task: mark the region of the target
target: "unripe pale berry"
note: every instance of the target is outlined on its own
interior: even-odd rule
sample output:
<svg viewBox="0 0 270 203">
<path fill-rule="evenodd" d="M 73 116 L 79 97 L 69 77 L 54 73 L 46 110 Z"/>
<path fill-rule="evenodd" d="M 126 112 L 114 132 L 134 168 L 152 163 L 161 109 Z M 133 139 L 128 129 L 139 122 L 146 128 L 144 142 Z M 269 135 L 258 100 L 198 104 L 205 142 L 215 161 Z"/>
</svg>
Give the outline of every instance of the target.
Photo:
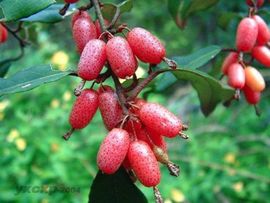
<svg viewBox="0 0 270 203">
<path fill-rule="evenodd" d="M 258 62 L 267 67 L 270 67 L 270 52 L 269 48 L 268 48 L 265 46 L 257 46 L 255 47 L 254 47 L 252 51 L 252 55 Z"/>
<path fill-rule="evenodd" d="M 254 7 L 254 3 L 253 2 L 254 1 L 255 3 L 257 7 L 261 7 L 264 3 L 264 0 L 254 0 L 252 1 L 252 0 L 246 0 L 246 4 L 249 6 Z"/>
<path fill-rule="evenodd" d="M 82 52 L 78 66 L 78 76 L 85 80 L 93 80 L 97 78 L 106 62 L 106 45 L 102 40 L 96 39 L 91 39 L 86 45 Z"/>
<path fill-rule="evenodd" d="M 258 26 L 258 30 L 257 43 L 259 45 L 265 45 L 270 39 L 270 32 L 268 26 L 265 22 L 260 16 L 256 15 L 254 16 L 253 17 L 253 18 L 256 22 Z"/>
<path fill-rule="evenodd" d="M 257 69 L 250 66 L 249 66 L 245 68 L 245 85 L 249 87 L 251 89 L 256 92 L 261 92 L 265 87 L 265 82 L 263 77 Z"/>
<path fill-rule="evenodd" d="M 249 17 L 245 17 L 247 18 L 242 19 L 238 26 L 237 30 L 236 39 L 236 46 L 237 50 L 243 52 L 247 52 L 251 51 L 255 44 L 257 39 L 258 31 L 258 26 L 255 20 Z"/>
<path fill-rule="evenodd" d="M 230 52 L 226 58 L 225 58 L 221 68 L 224 75 L 227 75 L 229 66 L 232 64 L 237 62 L 238 60 L 238 56 L 239 56 L 237 52 Z"/>
<path fill-rule="evenodd" d="M 238 63 L 233 63 L 228 69 L 228 84 L 232 87 L 236 89 L 242 89 L 244 87 L 245 83 L 245 73 L 243 67 Z"/>
<path fill-rule="evenodd" d="M 122 37 L 117 36 L 110 39 L 107 43 L 106 50 L 107 58 L 111 66 L 112 71 L 114 72 L 116 76 L 123 79 L 127 77 L 132 76 L 135 72 L 138 66 L 137 61 L 127 41 Z"/>
<path fill-rule="evenodd" d="M 247 86 L 246 85 L 243 89 L 244 94 L 247 102 L 252 105 L 253 105 L 257 104 L 260 100 L 260 96 L 261 94 L 260 92 L 256 92 L 251 89 Z"/>
<path fill-rule="evenodd" d="M 103 172 L 107 174 L 111 174 L 115 173 L 123 162 L 127 154 L 129 148 L 130 142 L 129 136 L 128 132 L 122 129 L 118 128 L 113 128 L 108 134 L 103 141 L 99 149 L 99 151 L 97 157 L 97 164 L 100 170 Z"/>
<path fill-rule="evenodd" d="M 148 63 L 155 64 L 159 64 L 165 56 L 166 52 L 164 47 L 158 38 L 156 37 L 148 31 L 142 28 L 138 27 L 134 28 L 128 33 L 127 38 L 128 42 L 130 45 L 135 55 L 142 61 Z"/>
<path fill-rule="evenodd" d="M 80 96 L 78 96 L 73 106 L 69 119 L 70 125 L 71 123 L 72 128 L 77 129 L 81 129 L 87 126 L 92 119 L 96 112 L 98 107 L 98 96 L 97 92 L 91 89 L 87 89 L 83 90 Z"/>
<path fill-rule="evenodd" d="M 115 92 L 109 89 L 99 93 L 99 107 L 101 114 L 105 127 L 109 130 L 113 129 L 120 121 L 122 117 L 122 109 L 119 103 L 118 98 Z"/>
<path fill-rule="evenodd" d="M 131 166 L 138 179 L 144 186 L 148 187 L 152 187 L 158 185 L 160 181 L 160 171 L 158 163 L 153 152 L 147 143 L 146 143 L 142 141 L 135 141 L 130 144 L 130 146 L 128 152 L 128 158 L 130 162 Z"/>
<path fill-rule="evenodd" d="M 95 23 L 97 35 L 97 37 L 100 37 L 101 33 L 102 35 L 102 30 L 98 19 L 97 21 L 96 19 Z M 104 19 L 104 23 L 106 27 L 107 26 L 110 24 L 108 20 Z"/>
<path fill-rule="evenodd" d="M 97 39 L 96 30 L 94 23 L 85 18 L 80 18 L 75 21 L 72 31 L 73 31 L 73 37 L 79 53 L 83 53 L 82 52 L 86 44 L 92 39 Z"/>
<path fill-rule="evenodd" d="M 0 43 L 3 43 L 7 41 L 8 36 L 8 32 L 6 28 L 0 23 Z"/>
<path fill-rule="evenodd" d="M 80 11 L 75 12 L 72 17 L 71 22 L 72 27 L 73 27 L 75 22 L 80 18 L 83 18 L 89 20 L 91 22 L 92 22 L 92 18 L 91 17 L 88 13 L 87 11 L 82 11 L 78 10 Z"/>
<path fill-rule="evenodd" d="M 180 120 L 174 114 L 169 111 L 164 107 L 158 104 L 154 103 L 145 103 L 140 110 L 139 115 L 140 118 L 144 125 L 149 129 L 160 135 L 161 135 L 172 138 L 178 135 L 182 129 L 182 124 Z"/>
</svg>

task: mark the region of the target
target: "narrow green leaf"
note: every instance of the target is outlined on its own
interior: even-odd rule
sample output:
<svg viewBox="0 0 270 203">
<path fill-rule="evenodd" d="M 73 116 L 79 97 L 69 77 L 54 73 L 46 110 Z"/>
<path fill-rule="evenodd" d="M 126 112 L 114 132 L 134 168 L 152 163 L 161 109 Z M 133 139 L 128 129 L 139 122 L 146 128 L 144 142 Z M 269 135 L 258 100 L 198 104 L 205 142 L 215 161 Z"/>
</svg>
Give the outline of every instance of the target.
<svg viewBox="0 0 270 203">
<path fill-rule="evenodd" d="M 109 175 L 103 174 L 100 170 L 98 173 L 91 187 L 91 190 L 89 196 L 89 203 L 125 203 L 131 202 L 134 203 L 146 203 L 148 202 L 144 195 L 135 185 L 131 180 L 128 175 L 123 168 L 120 168 L 115 174 Z"/>
<path fill-rule="evenodd" d="M 0 6 L 2 9 L 4 16 L 4 21 L 14 21 L 23 18 L 27 17 L 36 13 L 46 8 L 52 4 L 55 3 L 55 0 L 8 0 L 3 0 L 1 1 L 0 2 Z"/>
<path fill-rule="evenodd" d="M 51 69 L 53 68 L 49 65 L 39 65 L 41 66 L 30 67 L 32 68 L 25 69 L 6 79 L 4 79 L 0 78 L 0 96 L 2 96 L 8 94 L 26 91 L 28 91 L 43 84 L 56 81 L 70 74 L 70 71 L 66 71 L 64 72 Z"/>
</svg>

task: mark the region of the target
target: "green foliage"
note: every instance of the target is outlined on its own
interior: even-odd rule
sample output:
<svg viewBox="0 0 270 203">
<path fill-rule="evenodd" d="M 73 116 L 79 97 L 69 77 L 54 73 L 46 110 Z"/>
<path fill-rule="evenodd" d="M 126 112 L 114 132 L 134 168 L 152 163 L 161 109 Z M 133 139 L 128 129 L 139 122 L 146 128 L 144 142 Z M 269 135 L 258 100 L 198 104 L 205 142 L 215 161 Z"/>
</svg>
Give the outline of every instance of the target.
<svg viewBox="0 0 270 203">
<path fill-rule="evenodd" d="M 127 0 L 117 5 L 112 3 L 105 3 L 102 9 L 102 13 L 105 19 L 109 20 L 109 21 L 113 19 L 113 18 L 117 11 L 118 12 L 121 14 L 131 11 L 131 10 L 133 6 L 133 1 L 131 0 Z"/>
</svg>

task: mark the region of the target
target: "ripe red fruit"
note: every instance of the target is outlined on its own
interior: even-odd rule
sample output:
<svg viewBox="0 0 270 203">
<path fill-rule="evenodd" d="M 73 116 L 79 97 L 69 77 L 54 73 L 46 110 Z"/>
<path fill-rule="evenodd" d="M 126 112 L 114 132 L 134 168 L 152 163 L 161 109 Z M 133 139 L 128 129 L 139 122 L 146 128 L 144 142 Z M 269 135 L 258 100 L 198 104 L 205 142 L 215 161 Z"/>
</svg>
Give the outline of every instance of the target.
<svg viewBox="0 0 270 203">
<path fill-rule="evenodd" d="M 3 43 L 7 41 L 8 36 L 8 32 L 6 28 L 0 23 L 0 43 Z"/>
<path fill-rule="evenodd" d="M 160 171 L 158 163 L 153 152 L 147 143 L 146 143 L 142 141 L 135 141 L 130 144 L 130 146 L 128 152 L 128 160 L 130 161 L 131 167 L 136 175 L 138 179 L 144 186 L 149 187 L 155 186 L 159 184 L 160 180 Z"/>
<path fill-rule="evenodd" d="M 78 66 L 78 76 L 85 80 L 93 80 L 97 78 L 106 62 L 106 44 L 101 40 L 97 39 L 93 39 L 88 42 L 82 52 Z"/>
<path fill-rule="evenodd" d="M 107 174 L 111 174 L 115 173 L 123 162 L 127 154 L 129 148 L 130 142 L 129 136 L 128 132 L 122 129 L 118 128 L 114 128 L 114 129 L 110 131 L 103 141 L 99 149 L 99 151 L 97 157 L 97 164 L 100 170 L 105 173 Z"/>
<path fill-rule="evenodd" d="M 87 89 L 83 90 L 80 96 L 78 96 L 73 106 L 69 119 L 70 125 L 71 123 L 72 128 L 77 129 L 81 129 L 87 126 L 92 119 L 96 112 L 98 107 L 98 96 L 97 92 L 91 89 Z"/>
<path fill-rule="evenodd" d="M 92 22 L 92 18 L 91 17 L 88 13 L 87 11 L 83 11 L 79 10 L 80 11 L 75 12 L 72 17 L 71 22 L 73 28 L 75 22 L 79 19 L 82 18 L 86 19 L 91 22 Z"/>
<path fill-rule="evenodd" d="M 73 37 L 79 53 L 83 53 L 82 52 L 86 44 L 92 39 L 93 39 L 97 38 L 96 31 L 96 29 L 94 23 L 85 18 L 80 18 L 76 20 L 73 27 Z"/>
<path fill-rule="evenodd" d="M 265 87 L 265 82 L 263 77 L 257 69 L 250 66 L 248 67 L 246 67 L 244 71 L 245 71 L 245 85 L 249 87 L 251 89 L 256 92 L 261 92 Z"/>
<path fill-rule="evenodd" d="M 128 33 L 127 38 L 128 42 L 132 49 L 135 55 L 142 61 L 148 63 L 155 64 L 159 64 L 165 56 L 166 52 L 164 47 L 157 37 L 156 37 L 148 31 L 142 28 L 138 27 L 134 28 Z"/>
<path fill-rule="evenodd" d="M 70 4 L 78 2 L 80 0 L 63 0 L 67 3 L 72 3 Z"/>
<path fill-rule="evenodd" d="M 253 17 L 253 18 L 256 22 L 258 26 L 258 30 L 257 43 L 259 45 L 265 45 L 270 39 L 270 32 L 268 26 L 265 22 L 260 16 L 256 15 L 254 16 Z"/>
<path fill-rule="evenodd" d="M 238 51 L 247 52 L 251 51 L 255 44 L 257 39 L 258 31 L 258 26 L 255 20 L 249 17 L 245 17 L 247 18 L 242 19 L 238 26 L 237 30 L 236 39 L 236 46 Z"/>
<path fill-rule="evenodd" d="M 139 115 L 140 118 L 143 123 L 146 127 L 146 128 L 151 130 L 160 135 L 161 135 L 172 138 L 178 135 L 182 129 L 182 124 L 180 120 L 174 114 L 169 111 L 164 107 L 158 104 L 154 103 L 145 103 L 140 110 Z"/>
<path fill-rule="evenodd" d="M 123 79 L 127 77 L 132 76 L 135 72 L 137 68 L 138 64 L 136 59 L 127 41 L 122 37 L 117 36 L 110 39 L 107 43 L 106 49 L 107 57 L 112 69 L 116 76 Z"/>
<path fill-rule="evenodd" d="M 145 100 L 138 98 L 136 98 L 134 102 L 134 104 L 131 108 L 130 111 L 135 114 L 138 114 L 140 109 L 141 109 L 141 107 L 147 102 Z"/>
<path fill-rule="evenodd" d="M 96 28 L 97 36 L 98 37 L 101 35 L 102 31 L 99 21 L 100 20 L 96 20 L 95 23 Z M 104 19 L 105 26 L 108 26 L 110 24 L 108 20 Z"/>
<path fill-rule="evenodd" d="M 244 87 L 245 83 L 245 73 L 243 67 L 238 63 L 233 63 L 228 69 L 228 84 L 232 87 L 236 89 L 242 89 Z"/>
<path fill-rule="evenodd" d="M 246 4 L 249 6 L 254 7 L 254 5 L 253 1 L 254 1 L 256 6 L 259 7 L 260 7 L 264 4 L 264 0 L 246 0 Z"/>
<path fill-rule="evenodd" d="M 254 47 L 252 51 L 252 55 L 258 62 L 267 67 L 270 67 L 270 52 L 269 48 L 268 48 L 265 46 L 257 46 L 255 47 Z"/>
<path fill-rule="evenodd" d="M 113 129 L 121 121 L 122 115 L 122 109 L 118 101 L 118 98 L 116 94 L 113 90 L 109 89 L 99 93 L 99 107 L 101 114 L 105 127 L 109 130 Z"/>
<path fill-rule="evenodd" d="M 225 58 L 221 68 L 224 75 L 227 75 L 229 66 L 232 64 L 237 62 L 238 60 L 238 56 L 239 56 L 237 52 L 230 52 L 226 58 Z"/>
<path fill-rule="evenodd" d="M 252 105 L 253 105 L 257 104 L 260 100 L 260 96 L 261 94 L 260 92 L 256 92 L 251 89 L 247 86 L 246 85 L 243 89 L 244 94 L 247 102 Z"/>
</svg>

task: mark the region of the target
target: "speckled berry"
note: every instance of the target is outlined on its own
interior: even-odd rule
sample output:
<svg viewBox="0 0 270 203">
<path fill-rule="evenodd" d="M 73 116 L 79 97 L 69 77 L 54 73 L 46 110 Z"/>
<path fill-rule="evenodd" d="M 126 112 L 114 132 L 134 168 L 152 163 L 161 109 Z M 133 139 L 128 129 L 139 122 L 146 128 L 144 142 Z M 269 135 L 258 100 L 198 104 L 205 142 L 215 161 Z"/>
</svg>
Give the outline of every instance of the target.
<svg viewBox="0 0 270 203">
<path fill-rule="evenodd" d="M 128 33 L 127 38 L 128 42 L 130 45 L 135 55 L 142 61 L 148 63 L 155 64 L 159 64 L 165 56 L 166 52 L 164 47 L 158 38 L 148 31 L 142 28 L 138 27 L 134 28 Z"/>
<path fill-rule="evenodd" d="M 122 129 L 118 128 L 114 128 L 114 129 L 110 131 L 103 141 L 99 149 L 99 151 L 97 157 L 97 164 L 100 170 L 107 174 L 111 174 L 115 173 L 123 162 L 127 154 L 129 147 L 130 143 L 129 136 L 128 132 Z"/>
<path fill-rule="evenodd" d="M 236 52 L 230 52 L 226 58 L 225 58 L 221 69 L 224 75 L 227 75 L 229 66 L 232 64 L 237 62 L 238 60 L 238 53 Z"/>
<path fill-rule="evenodd" d="M 8 32 L 6 28 L 0 23 L 0 43 L 3 43 L 7 41 L 8 36 Z"/>
<path fill-rule="evenodd" d="M 88 13 L 87 11 L 82 11 L 78 10 L 80 11 L 75 12 L 72 17 L 71 22 L 72 28 L 74 24 L 79 18 L 83 18 L 86 19 L 91 22 L 92 22 L 92 18 L 91 17 Z"/>
<path fill-rule="evenodd" d="M 138 179 L 144 186 L 148 187 L 152 187 L 158 185 L 161 177 L 160 172 L 159 166 L 154 154 L 148 144 L 142 141 L 135 141 L 130 144 L 130 146 L 128 152 L 128 158 L 130 162 L 131 166 Z"/>
<path fill-rule="evenodd" d="M 101 71 L 103 66 L 105 65 L 106 59 L 106 45 L 102 40 L 94 39 L 88 42 L 85 47 L 81 55 L 80 60 L 78 66 L 78 76 L 85 80 L 93 80 L 97 78 Z"/>
<path fill-rule="evenodd" d="M 256 22 L 258 26 L 258 30 L 257 43 L 259 45 L 265 45 L 270 39 L 270 32 L 268 26 L 265 22 L 260 16 L 256 15 L 254 15 L 253 18 Z"/>
<path fill-rule="evenodd" d="M 77 129 L 81 129 L 87 126 L 92 119 L 96 112 L 98 107 L 98 96 L 97 92 L 91 89 L 87 89 L 83 90 L 80 96 L 78 96 L 73 106 L 69 119 L 70 125 L 71 123 L 72 128 Z"/>
<path fill-rule="evenodd" d="M 232 87 L 236 89 L 242 89 L 244 87 L 245 83 L 245 73 L 243 68 L 239 63 L 235 63 L 230 66 L 229 65 L 228 72 L 228 84 Z"/>
<path fill-rule="evenodd" d="M 243 89 L 243 90 L 245 97 L 246 101 L 250 104 L 253 105 L 257 104 L 260 100 L 261 93 L 260 92 L 256 92 L 251 89 L 247 86 L 246 85 Z"/>
<path fill-rule="evenodd" d="M 117 36 L 110 39 L 107 44 L 106 48 L 107 58 L 111 66 L 112 70 L 115 74 L 118 77 L 123 79 L 127 77 L 132 76 L 135 72 L 138 66 L 137 61 L 127 41 L 122 37 Z"/>
<path fill-rule="evenodd" d="M 252 51 L 252 55 L 258 62 L 267 67 L 270 67 L 270 52 L 269 48 L 268 48 L 265 46 L 257 46 L 255 47 L 254 47 Z"/>
<path fill-rule="evenodd" d="M 182 124 L 180 119 L 178 118 L 164 107 L 158 104 L 154 103 L 145 103 L 140 110 L 139 115 L 140 118 L 144 125 L 149 129 L 160 135 L 166 136 L 171 138 L 177 136 L 182 129 Z"/>
</svg>

